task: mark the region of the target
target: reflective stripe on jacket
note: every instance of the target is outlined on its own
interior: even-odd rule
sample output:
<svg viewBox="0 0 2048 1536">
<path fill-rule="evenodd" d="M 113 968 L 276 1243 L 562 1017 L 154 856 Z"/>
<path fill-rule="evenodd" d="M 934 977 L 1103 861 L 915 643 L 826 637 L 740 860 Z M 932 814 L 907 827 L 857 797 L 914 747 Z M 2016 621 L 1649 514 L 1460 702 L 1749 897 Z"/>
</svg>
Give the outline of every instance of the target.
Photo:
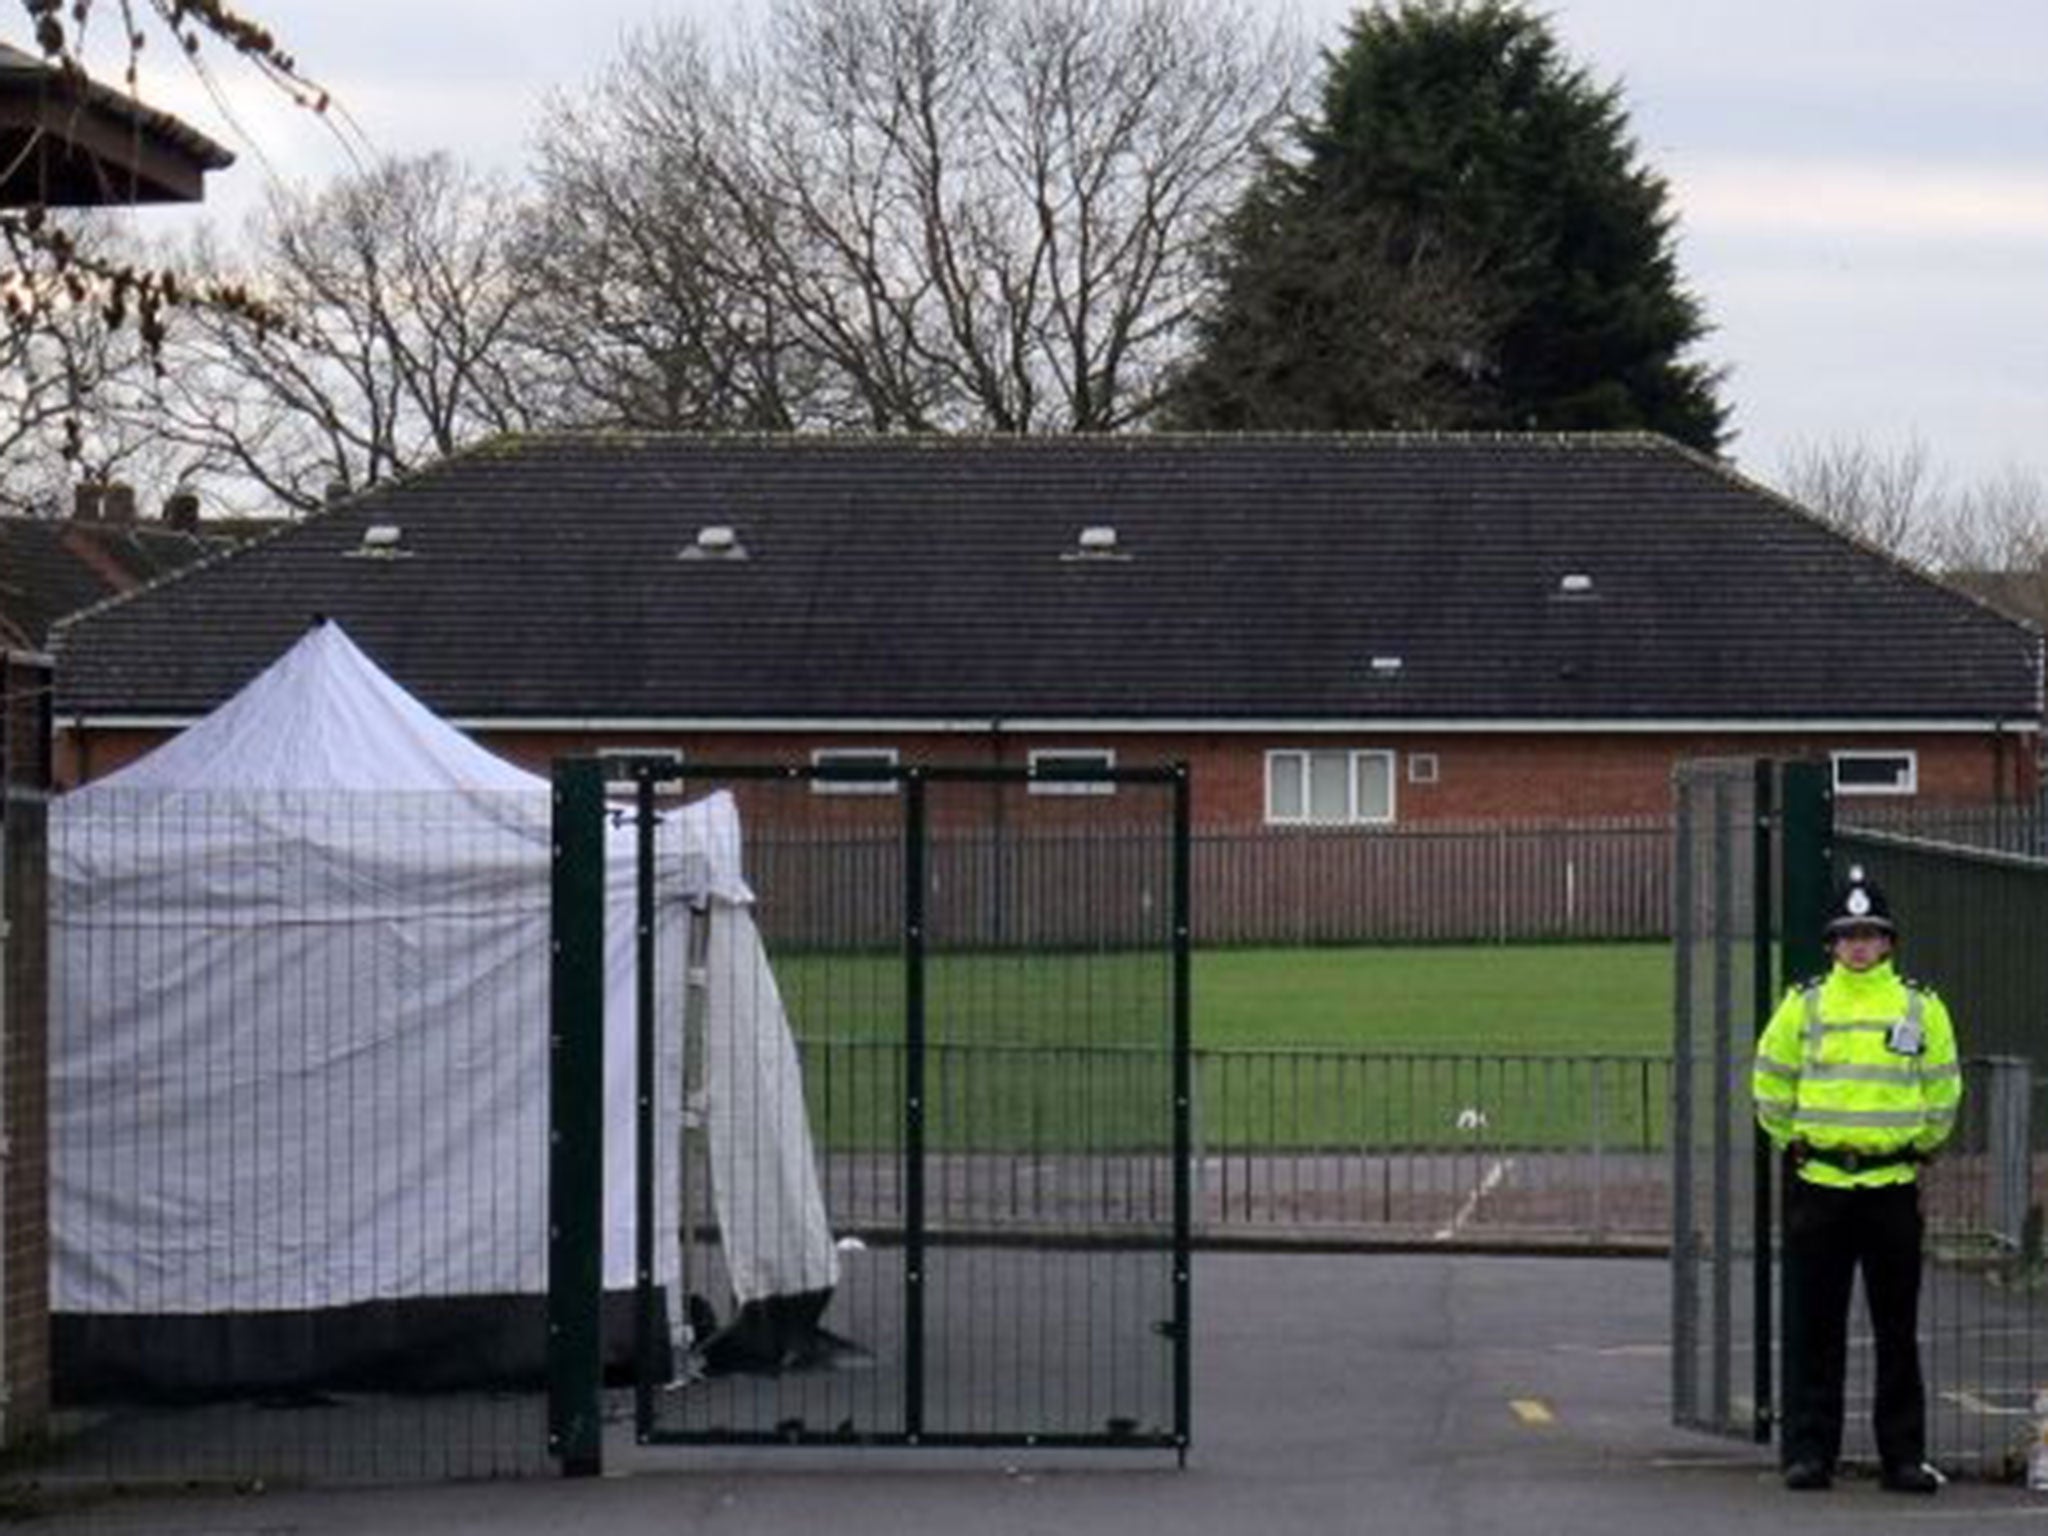
<svg viewBox="0 0 2048 1536">
<path fill-rule="evenodd" d="M 1875 1157 L 1934 1152 L 1953 1130 L 1962 1087 L 1952 1021 L 1938 995 L 1900 980 L 1889 960 L 1860 973 L 1836 965 L 1821 982 L 1789 991 L 1759 1038 L 1751 1082 L 1758 1122 L 1775 1143 Z M 1853 1172 L 1812 1160 L 1799 1167 L 1808 1182 L 1841 1187 L 1866 1187 L 1907 1182 L 1917 1175 L 1909 1162 Z"/>
</svg>

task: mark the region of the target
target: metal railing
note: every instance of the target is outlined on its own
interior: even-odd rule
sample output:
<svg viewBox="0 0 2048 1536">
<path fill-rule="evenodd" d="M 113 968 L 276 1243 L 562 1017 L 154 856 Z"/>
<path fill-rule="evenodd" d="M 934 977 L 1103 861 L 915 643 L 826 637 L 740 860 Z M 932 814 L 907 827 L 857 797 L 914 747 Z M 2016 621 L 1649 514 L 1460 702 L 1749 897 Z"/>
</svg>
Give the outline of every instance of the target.
<svg viewBox="0 0 2048 1536">
<path fill-rule="evenodd" d="M 1217 1245 L 1507 1248 L 1656 1251 L 1668 1243 L 1670 1216 L 1667 1128 L 1671 1063 L 1661 1056 L 1462 1055 L 1278 1049 L 1211 1049 L 1194 1051 L 1193 1219 L 1197 1240 Z M 1134 1230 L 1158 1219 L 1172 1195 L 1169 1160 L 1153 1122 L 1116 1123 L 1116 1106 L 1136 1098 L 1118 1085 L 1166 1070 L 1156 1052 L 1108 1047 L 929 1045 L 931 1073 L 949 1103 L 974 1107 L 972 1115 L 934 1125 L 927 1141 L 935 1224 L 956 1236 L 1035 1223 L 1056 1227 L 1074 1200 L 1125 1213 Z M 834 1226 L 885 1238 L 895 1214 L 899 1156 L 889 1134 L 903 1051 L 895 1041 L 811 1040 L 802 1049 Z M 1059 1095 L 1032 1091 L 1037 1080 L 1070 1086 Z M 1061 1152 L 1079 1144 L 1090 1150 L 1084 1159 Z M 1085 1140 L 1065 1118 L 1088 1123 Z"/>
</svg>

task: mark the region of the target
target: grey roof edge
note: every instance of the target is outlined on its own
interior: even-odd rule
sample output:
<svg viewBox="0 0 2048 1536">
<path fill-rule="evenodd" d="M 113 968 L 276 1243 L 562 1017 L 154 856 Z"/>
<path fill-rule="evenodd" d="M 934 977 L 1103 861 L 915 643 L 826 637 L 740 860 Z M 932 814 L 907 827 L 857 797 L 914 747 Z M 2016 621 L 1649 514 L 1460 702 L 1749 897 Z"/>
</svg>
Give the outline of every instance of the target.
<svg viewBox="0 0 2048 1536">
<path fill-rule="evenodd" d="M 1672 440 L 1663 440 L 1675 452 L 1690 459 L 1734 485 L 1786 509 L 1847 544 L 1880 559 L 1905 574 L 1948 595 L 1961 598 L 1987 614 L 2032 635 L 2039 644 L 2043 634 L 2043 627 L 2020 615 L 2013 614 L 1874 541 L 1834 523 L 1780 489 L 1707 454 Z"/>
<path fill-rule="evenodd" d="M 1810 713 L 1741 717 L 1724 714 L 1578 717 L 1569 715 L 1353 716 L 1323 720 L 1244 716 L 1103 717 L 1014 714 L 992 716 L 888 714 L 803 717 L 687 714 L 620 717 L 549 712 L 515 713 L 455 710 L 442 716 L 449 723 L 469 731 L 554 733 L 566 730 L 596 735 L 718 730 L 770 734 L 974 735 L 997 730 L 1018 735 L 1100 736 L 1345 734 L 1467 736 L 1527 733 L 1640 736 L 1708 731 L 1715 734 L 1768 735 L 1792 730 L 1863 731 L 1939 736 L 1981 732 L 1987 727 L 2020 735 L 2042 735 L 2040 717 L 1967 711 L 1940 715 L 1890 713 L 1819 716 Z M 66 715 L 94 726 L 159 727 L 201 719 L 213 705 L 182 708 L 82 710 Z"/>
<path fill-rule="evenodd" d="M 433 474 L 443 466 L 471 456 L 504 441 L 509 434 L 496 436 L 439 458 L 422 468 L 397 475 L 338 500 L 329 502 L 302 515 L 281 519 L 276 527 L 153 578 L 128 591 L 114 594 L 53 622 L 49 637 L 52 654 L 61 653 L 65 632 L 78 623 L 249 554 L 262 547 L 334 516 L 352 512 L 389 490 Z"/>
<path fill-rule="evenodd" d="M 236 162 L 236 153 L 199 129 L 163 109 L 153 107 L 136 96 L 85 73 L 81 67 L 74 72 L 0 40 L 0 72 L 23 78 L 53 78 L 77 92 L 83 104 L 107 112 L 178 146 L 209 170 L 226 170 Z"/>
<path fill-rule="evenodd" d="M 1692 453 L 1674 440 L 1647 430 L 1550 432 L 1415 430 L 1363 431 L 1324 430 L 1228 432 L 1130 431 L 1118 433 L 880 432 L 841 430 L 823 432 L 707 431 L 594 427 L 541 429 L 495 434 L 442 459 L 509 454 L 556 444 L 626 445 L 682 442 L 751 449 L 820 452 L 866 450 L 882 446 L 940 451 L 966 451 L 979 448 L 1049 452 L 1136 451 L 1156 446 L 1308 444 L 1369 449 L 1409 446 L 1492 448 L 1506 445 L 1611 452 L 1619 448 Z"/>
<path fill-rule="evenodd" d="M 126 591 L 111 594 L 52 622 L 48 633 L 49 650 L 52 656 L 61 656 L 66 633 L 74 623 L 119 607 L 137 598 L 165 587 L 202 569 L 214 567 L 275 536 L 290 526 L 286 526 L 255 539 L 219 550 L 149 579 Z"/>
</svg>

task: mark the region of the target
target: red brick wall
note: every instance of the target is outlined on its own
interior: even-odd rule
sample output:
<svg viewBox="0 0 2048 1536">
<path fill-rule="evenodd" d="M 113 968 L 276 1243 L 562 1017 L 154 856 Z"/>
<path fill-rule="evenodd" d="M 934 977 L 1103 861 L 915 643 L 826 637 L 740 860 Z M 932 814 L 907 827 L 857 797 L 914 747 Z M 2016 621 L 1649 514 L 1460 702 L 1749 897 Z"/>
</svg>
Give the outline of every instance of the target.
<svg viewBox="0 0 2048 1536">
<path fill-rule="evenodd" d="M 623 736 L 594 733 L 482 733 L 485 745 L 543 774 L 555 755 L 634 747 L 657 751 L 679 750 L 696 763 L 807 763 L 815 746 L 894 747 L 903 761 L 931 764 L 1024 764 L 1033 750 L 1055 747 L 1109 748 L 1121 767 L 1186 760 L 1193 771 L 1195 822 L 1205 826 L 1258 826 L 1263 820 L 1265 755 L 1271 749 L 1379 749 L 1396 753 L 1396 809 L 1399 822 L 1654 816 L 1670 810 L 1670 775 L 1676 762 L 1703 757 L 1822 757 L 1837 749 L 1912 750 L 1918 754 L 1918 805 L 1962 806 L 2030 802 L 2036 791 L 2035 738 L 1986 734 L 1758 734 L 1690 735 L 1632 733 L 1492 734 L 1188 734 L 1171 736 L 905 733 L 878 730 L 815 735 L 719 733 Z M 162 732 L 94 732 L 83 744 L 62 731 L 57 764 L 61 783 L 102 776 L 162 739 Z M 1410 761 L 1419 754 L 1435 755 L 1435 783 L 1410 782 Z M 1035 813 L 1052 818 L 1064 813 L 1057 796 L 1036 801 Z M 860 820 L 858 797 L 848 797 L 843 816 Z"/>
</svg>

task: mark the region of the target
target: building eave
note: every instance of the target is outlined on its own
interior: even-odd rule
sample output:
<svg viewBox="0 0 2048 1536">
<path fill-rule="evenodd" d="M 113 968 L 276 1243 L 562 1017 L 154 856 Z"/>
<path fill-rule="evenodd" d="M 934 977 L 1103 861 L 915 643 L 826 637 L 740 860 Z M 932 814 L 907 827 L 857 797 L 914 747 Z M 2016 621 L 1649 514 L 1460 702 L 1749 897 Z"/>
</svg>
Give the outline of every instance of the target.
<svg viewBox="0 0 2048 1536">
<path fill-rule="evenodd" d="M 1877 734 L 1905 735 L 2040 734 L 2041 720 L 2025 716 L 1967 719 L 1881 718 L 1596 718 L 1592 719 L 1340 718 L 1277 717 L 1246 719 L 1107 717 L 982 718 L 940 717 L 518 716 L 449 714 L 448 722 L 469 732 L 595 735 L 711 733 L 795 735 L 986 735 L 990 734 L 1209 735 L 1696 735 Z M 181 729 L 202 717 L 197 713 L 64 712 L 65 727 L 86 730 Z"/>
</svg>

